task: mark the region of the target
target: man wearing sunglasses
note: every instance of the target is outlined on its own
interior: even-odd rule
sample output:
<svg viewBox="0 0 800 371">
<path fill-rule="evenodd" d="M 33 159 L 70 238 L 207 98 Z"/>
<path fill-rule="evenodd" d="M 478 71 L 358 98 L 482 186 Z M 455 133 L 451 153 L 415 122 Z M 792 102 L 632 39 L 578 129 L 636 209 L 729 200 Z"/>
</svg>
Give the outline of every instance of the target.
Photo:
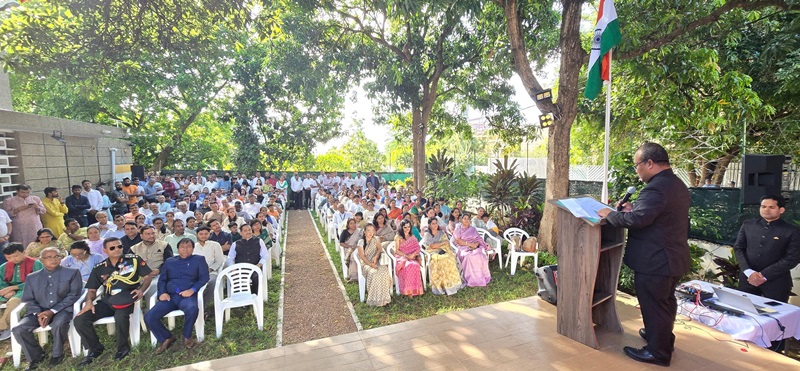
<svg viewBox="0 0 800 371">
<path fill-rule="evenodd" d="M 92 270 L 86 285 L 87 293 L 84 307 L 75 318 L 73 323 L 81 339 L 83 346 L 89 350 L 88 354 L 79 365 L 84 366 L 89 364 L 103 353 L 104 347 L 99 340 L 93 324 L 97 320 L 114 315 L 115 321 L 117 352 L 114 360 L 120 360 L 126 357 L 130 352 L 129 335 L 130 315 L 149 286 L 151 281 L 151 268 L 143 259 L 134 254 L 123 254 L 123 246 L 119 239 L 112 237 L 104 240 L 103 249 L 108 258 Z M 97 295 L 97 291 L 102 285 L 106 290 L 97 304 L 93 304 Z"/>
</svg>

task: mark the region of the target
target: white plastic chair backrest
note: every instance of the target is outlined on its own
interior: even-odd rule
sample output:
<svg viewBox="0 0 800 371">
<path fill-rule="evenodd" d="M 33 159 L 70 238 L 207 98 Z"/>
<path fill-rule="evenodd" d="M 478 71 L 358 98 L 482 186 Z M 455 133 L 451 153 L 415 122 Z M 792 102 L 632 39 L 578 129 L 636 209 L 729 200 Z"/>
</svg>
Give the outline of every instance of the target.
<svg viewBox="0 0 800 371">
<path fill-rule="evenodd" d="M 218 275 L 220 282 L 223 278 L 227 279 L 227 293 L 229 297 L 237 294 L 244 293 L 249 294 L 250 290 L 251 278 L 254 273 L 259 272 L 259 269 L 256 265 L 244 263 L 237 263 L 226 268 Z"/>
<path fill-rule="evenodd" d="M 519 238 L 519 243 L 522 244 L 522 237 L 526 238 L 524 239 L 530 238 L 529 234 L 523 230 L 518 228 L 509 228 L 504 232 L 503 236 L 506 241 L 511 245 L 515 245 L 515 249 L 519 249 L 521 245 L 516 247 L 515 239 Z"/>
</svg>

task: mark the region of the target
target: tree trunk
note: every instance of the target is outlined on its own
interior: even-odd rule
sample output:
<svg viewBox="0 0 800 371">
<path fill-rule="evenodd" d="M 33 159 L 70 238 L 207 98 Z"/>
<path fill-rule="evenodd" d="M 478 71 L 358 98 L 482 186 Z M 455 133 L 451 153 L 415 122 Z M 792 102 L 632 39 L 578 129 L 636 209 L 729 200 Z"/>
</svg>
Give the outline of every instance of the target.
<svg viewBox="0 0 800 371">
<path fill-rule="evenodd" d="M 690 186 L 694 186 L 698 183 L 698 178 L 696 168 L 693 164 L 687 169 L 687 175 L 689 180 L 689 184 Z"/>
<path fill-rule="evenodd" d="M 738 145 L 731 148 L 726 151 L 726 155 L 721 158 L 718 162 L 714 173 L 712 177 L 712 183 L 722 186 L 728 186 L 721 184 L 723 180 L 728 167 L 734 158 L 738 157 L 740 148 Z"/>
<path fill-rule="evenodd" d="M 412 144 L 413 166 L 413 175 L 414 187 L 418 189 L 423 189 L 425 185 L 425 172 L 426 156 L 425 149 L 426 135 L 425 130 L 426 124 L 423 120 L 421 109 L 415 102 L 412 106 Z"/>
<path fill-rule="evenodd" d="M 578 81 L 584 52 L 581 47 L 580 35 L 581 10 L 583 1 L 579 0 L 564 0 L 560 35 L 560 44 L 561 56 L 557 108 L 554 114 L 555 118 L 554 125 L 549 130 L 548 143 L 547 172 L 545 187 L 545 198 L 549 200 L 567 197 L 569 189 L 569 165 L 570 135 L 571 127 L 577 115 L 577 102 L 580 89 Z M 556 206 L 546 202 L 539 232 L 539 244 L 550 252 L 557 252 L 557 243 Z"/>
<path fill-rule="evenodd" d="M 165 167 L 172 151 L 181 143 L 182 137 L 186 131 L 197 118 L 202 111 L 202 108 L 193 112 L 180 126 L 177 133 L 173 136 L 173 141 L 166 146 L 164 148 L 154 161 L 150 171 L 159 172 Z"/>
</svg>

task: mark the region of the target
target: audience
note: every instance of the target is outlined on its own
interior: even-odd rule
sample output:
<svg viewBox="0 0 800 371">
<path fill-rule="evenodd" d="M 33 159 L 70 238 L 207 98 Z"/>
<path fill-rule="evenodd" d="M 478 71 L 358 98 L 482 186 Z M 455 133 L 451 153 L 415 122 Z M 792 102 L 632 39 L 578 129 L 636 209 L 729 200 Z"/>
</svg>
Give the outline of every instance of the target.
<svg viewBox="0 0 800 371">
<path fill-rule="evenodd" d="M 4 340 L 9 339 L 11 335 L 10 328 L 10 313 L 21 303 L 21 299 L 28 275 L 43 268 L 42 262 L 25 254 L 22 244 L 14 242 L 4 248 L 2 252 L 6 259 L 6 263 L 0 265 L 0 295 L 0 303 L 7 304 L 0 319 L 0 340 Z"/>
<path fill-rule="evenodd" d="M 381 264 L 381 255 L 383 251 L 380 238 L 375 233 L 375 227 L 371 224 L 367 224 L 364 229 L 363 238 L 358 240 L 358 258 L 361 262 L 362 272 L 366 280 L 366 292 L 367 290 L 366 304 L 372 306 L 385 306 L 391 302 L 391 297 L 393 282 L 389 266 L 385 264 Z"/>
<path fill-rule="evenodd" d="M 445 232 L 440 229 L 438 220 L 435 218 L 428 219 L 428 227 L 422 242 L 430 256 L 429 264 L 431 291 L 434 294 L 439 295 L 446 294 L 451 296 L 464 286 L 458 268 L 455 256 L 450 246 L 449 240 Z"/>
<path fill-rule="evenodd" d="M 21 346 L 24 354 L 29 363 L 28 370 L 36 369 L 45 359 L 44 351 L 33 331 L 38 328 L 50 326 L 53 337 L 51 357 L 49 363 L 50 367 L 60 364 L 64 359 L 64 344 L 68 339 L 68 332 L 73 315 L 73 305 L 80 297 L 83 285 L 79 271 L 65 266 L 61 262 L 62 255 L 59 249 L 50 247 L 43 250 L 41 256 L 41 263 L 44 269 L 37 270 L 29 274 L 23 288 L 17 291 L 22 291 L 21 302 L 26 302 L 26 314 L 12 330 L 14 337 Z M 72 245 L 86 245 L 80 241 Z M 6 307 L 6 311 L 12 310 Z"/>
<path fill-rule="evenodd" d="M 357 267 L 353 255 L 358 243 L 362 236 L 362 231 L 358 228 L 356 218 L 349 218 L 346 223 L 346 228 L 341 233 L 339 237 L 339 245 L 343 250 L 345 254 L 345 264 L 347 264 L 348 277 L 348 281 L 357 281 L 358 277 Z"/>
<path fill-rule="evenodd" d="M 462 273 L 467 286 L 472 287 L 479 287 L 486 286 L 492 278 L 488 266 L 488 259 L 485 251 L 491 249 L 478 233 L 475 227 L 471 225 L 470 217 L 467 213 L 461 216 L 461 222 L 455 229 L 453 236 L 453 241 L 458 249 L 457 256 L 460 262 Z"/>
<path fill-rule="evenodd" d="M 69 249 L 69 256 L 68 256 L 62 260 L 59 258 L 60 264 L 64 267 L 78 270 L 83 283 L 87 281 L 93 268 L 104 261 L 106 257 L 103 255 L 92 253 L 89 246 L 86 241 L 76 241 Z M 60 257 L 60 251 L 58 248 L 48 247 L 42 252 L 52 250 L 59 251 L 59 257 Z M 47 262 L 42 256 L 42 262 L 46 264 Z M 81 283 L 81 288 L 84 286 Z"/>
<path fill-rule="evenodd" d="M 412 297 L 423 294 L 424 290 L 422 283 L 420 266 L 422 262 L 422 258 L 420 254 L 420 246 L 417 239 L 412 235 L 412 226 L 410 220 L 401 220 L 395 240 L 395 248 L 394 252 L 396 260 L 395 271 L 399 283 L 400 294 Z"/>
<path fill-rule="evenodd" d="M 238 263 L 247 263 L 255 265 L 260 268 L 269 263 L 270 258 L 265 244 L 260 238 L 253 236 L 251 225 L 243 225 L 241 231 L 242 238 L 231 246 L 227 259 L 226 264 L 228 266 Z M 257 279 L 257 275 L 253 274 L 251 285 L 251 292 L 256 293 L 260 284 Z"/>
<path fill-rule="evenodd" d="M 43 250 L 48 247 L 53 247 L 60 248 L 61 246 L 52 231 L 48 228 L 42 228 L 36 232 L 36 238 L 34 242 L 29 243 L 25 249 L 25 254 L 30 257 L 34 258 L 38 258 Z"/>
<path fill-rule="evenodd" d="M 163 324 L 161 320 L 164 316 L 174 310 L 180 310 L 184 312 L 183 336 L 185 349 L 192 349 L 197 343 L 192 337 L 193 328 L 199 313 L 197 295 L 199 291 L 209 280 L 209 268 L 204 257 L 197 255 L 193 255 L 195 242 L 187 238 L 178 241 L 178 256 L 171 257 L 165 261 L 157 285 L 157 304 L 147 312 L 144 319 L 148 327 L 161 345 L 156 349 L 155 353 L 160 354 L 167 350 L 175 341 L 175 337 Z"/>
</svg>

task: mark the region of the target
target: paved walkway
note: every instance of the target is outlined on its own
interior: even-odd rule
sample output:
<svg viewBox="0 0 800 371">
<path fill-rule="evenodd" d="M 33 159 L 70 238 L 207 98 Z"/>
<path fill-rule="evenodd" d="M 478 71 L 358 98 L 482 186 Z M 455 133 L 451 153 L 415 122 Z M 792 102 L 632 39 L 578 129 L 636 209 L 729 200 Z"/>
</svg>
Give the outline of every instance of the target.
<svg viewBox="0 0 800 371">
<path fill-rule="evenodd" d="M 274 369 L 297 370 L 371 370 L 376 369 L 451 370 L 578 370 L 665 370 L 666 368 L 631 361 L 622 352 L 623 345 L 642 346 L 644 341 L 637 334 L 642 320 L 634 299 L 620 294 L 617 305 L 624 330 L 624 334 L 606 333 L 598 335 L 602 349 L 595 350 L 557 334 L 555 307 L 533 297 L 476 308 L 334 337 L 180 367 L 174 370 L 259 370 Z M 800 363 L 751 344 L 744 349 L 740 343 L 714 340 L 731 338 L 727 335 L 699 324 L 676 325 L 676 352 L 673 357 L 672 370 L 797 370 Z"/>
<path fill-rule="evenodd" d="M 283 344 L 299 343 L 353 332 L 357 330 L 345 300 L 337 285 L 336 274 L 332 270 L 308 212 L 303 211 L 288 211 L 289 220 L 287 233 L 285 263 L 284 311 L 283 326 Z"/>
</svg>

